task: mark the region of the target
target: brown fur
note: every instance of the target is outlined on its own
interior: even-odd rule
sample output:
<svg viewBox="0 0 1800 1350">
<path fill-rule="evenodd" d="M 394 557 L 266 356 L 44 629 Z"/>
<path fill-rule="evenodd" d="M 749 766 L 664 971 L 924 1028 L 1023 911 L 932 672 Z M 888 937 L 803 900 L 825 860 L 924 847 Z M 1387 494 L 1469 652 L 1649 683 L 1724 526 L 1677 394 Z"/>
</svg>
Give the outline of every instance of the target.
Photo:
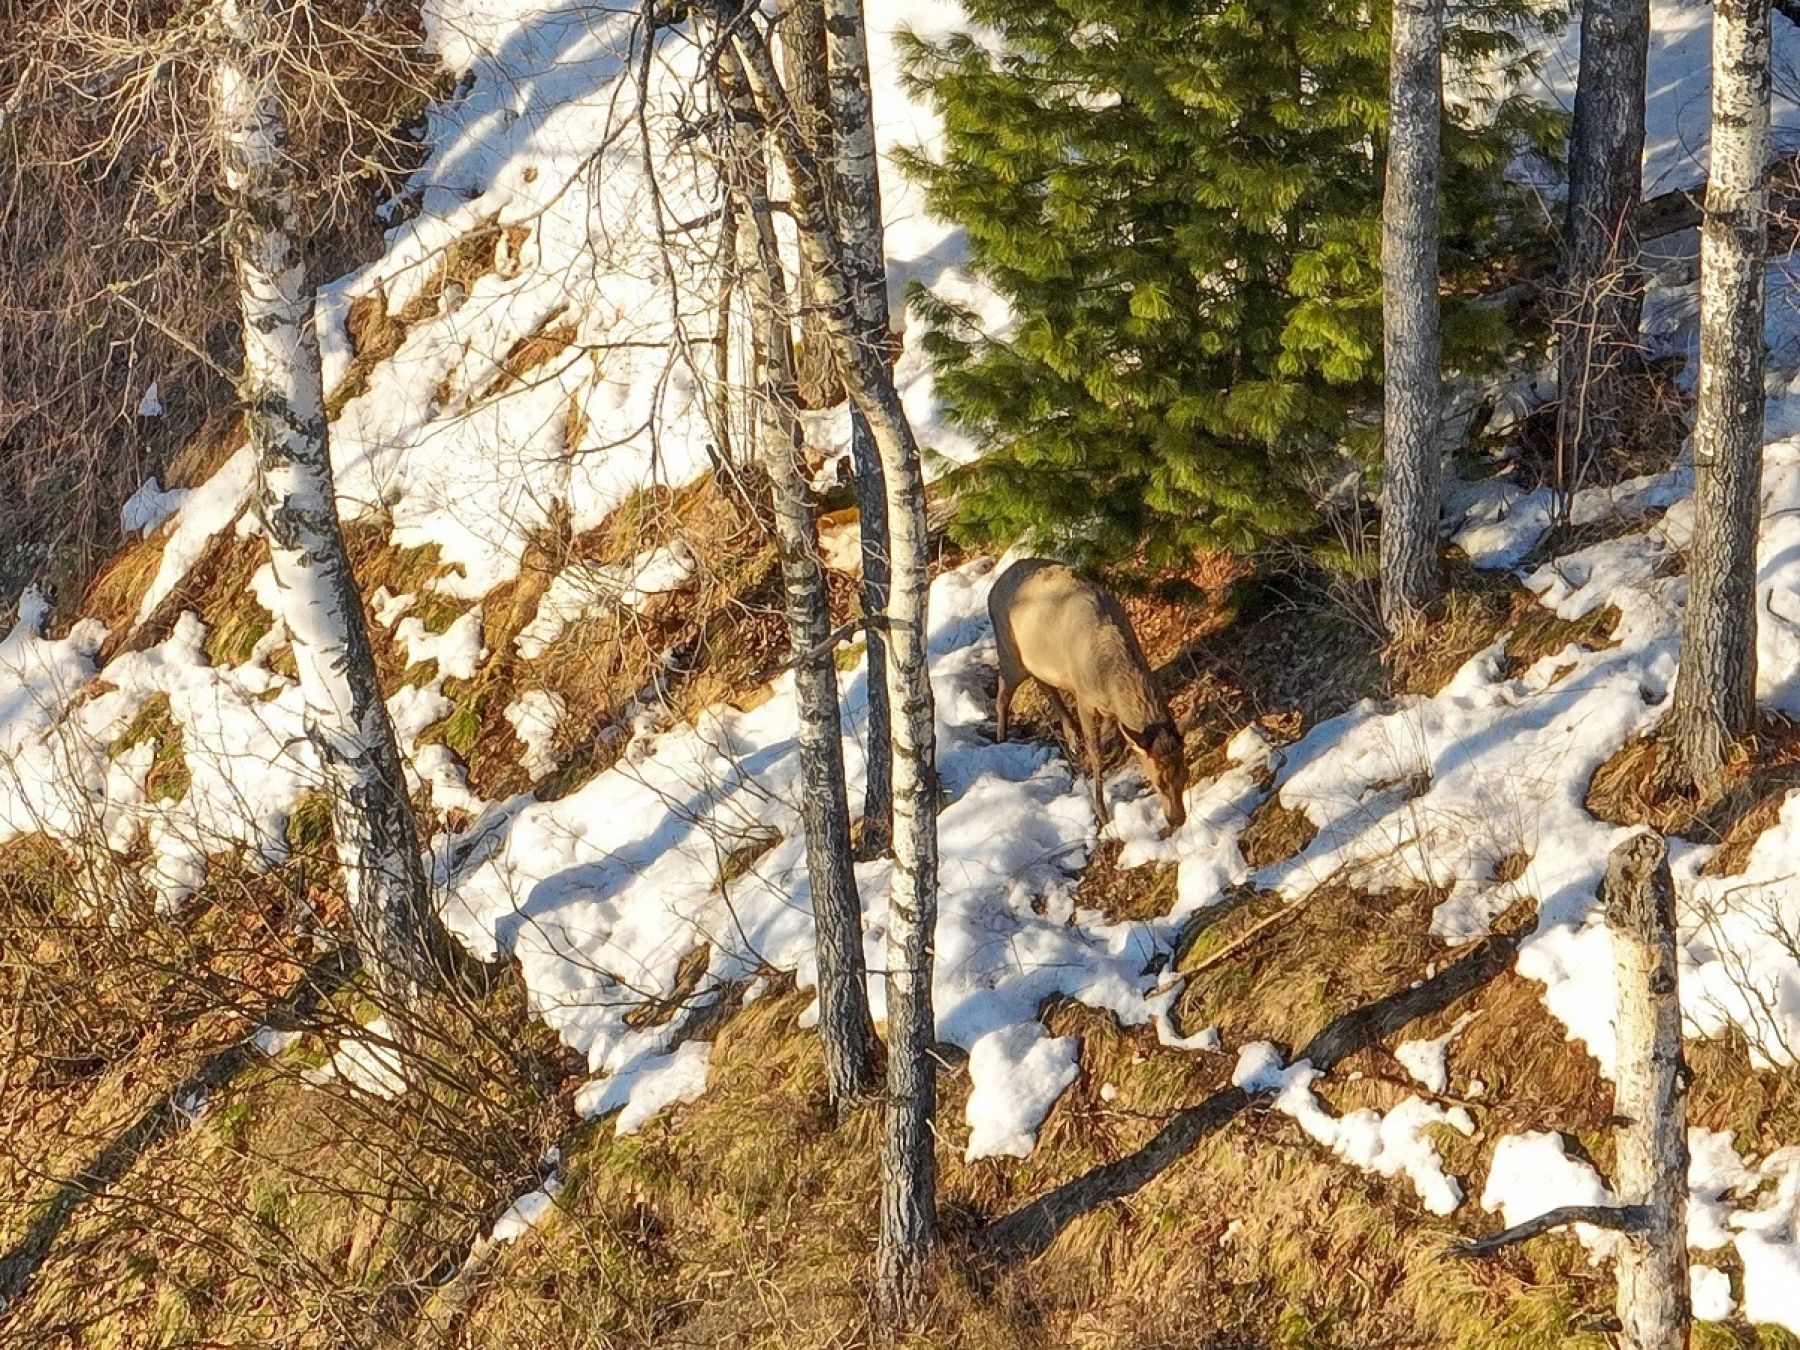
<svg viewBox="0 0 1800 1350">
<path fill-rule="evenodd" d="M 1181 740 L 1122 607 L 1115 598 L 1054 561 L 1024 558 L 1010 566 L 993 584 L 988 603 L 999 650 L 999 684 L 996 701 L 996 739 L 1005 740 L 1010 701 L 1025 679 L 1036 679 L 1045 690 L 1072 747 L 1083 747 L 1092 777 L 1096 812 L 1102 821 L 1108 819 L 1101 769 L 1101 744 L 1109 723 L 1116 724 L 1157 792 L 1172 830 L 1185 822 L 1184 793 L 1188 777 Z M 1072 715 L 1065 696 L 1074 699 Z"/>
</svg>

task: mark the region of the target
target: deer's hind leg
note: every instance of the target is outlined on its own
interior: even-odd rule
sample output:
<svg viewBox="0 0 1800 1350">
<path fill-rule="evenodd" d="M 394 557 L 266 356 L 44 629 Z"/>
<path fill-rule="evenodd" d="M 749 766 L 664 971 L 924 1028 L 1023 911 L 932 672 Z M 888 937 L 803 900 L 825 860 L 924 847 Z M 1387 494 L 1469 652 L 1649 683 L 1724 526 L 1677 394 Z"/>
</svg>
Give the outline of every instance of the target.
<svg viewBox="0 0 1800 1350">
<path fill-rule="evenodd" d="M 1072 758 L 1078 759 L 1083 755 L 1082 740 L 1078 731 L 1075 717 L 1061 693 L 1050 684 L 1040 681 L 1040 685 L 1060 723 L 1063 736 Z"/>
<path fill-rule="evenodd" d="M 999 650 L 998 677 L 995 705 L 995 743 L 1004 742 L 1007 738 L 1011 702 L 1026 679 L 1030 678 L 1018 662 L 1010 657 L 1006 644 L 1002 643 Z"/>
</svg>

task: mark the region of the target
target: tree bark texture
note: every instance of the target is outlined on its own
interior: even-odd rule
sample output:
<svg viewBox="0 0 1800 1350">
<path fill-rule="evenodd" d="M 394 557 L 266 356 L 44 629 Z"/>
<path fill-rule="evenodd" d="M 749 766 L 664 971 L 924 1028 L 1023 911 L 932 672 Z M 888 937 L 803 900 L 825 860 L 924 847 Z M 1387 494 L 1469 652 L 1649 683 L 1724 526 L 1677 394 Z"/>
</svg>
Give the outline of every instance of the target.
<svg viewBox="0 0 1800 1350">
<path fill-rule="evenodd" d="M 821 0 L 791 0 L 781 19 L 779 29 L 784 70 L 790 99 L 801 130 L 815 158 L 822 163 L 830 159 L 833 133 L 825 32 L 825 14 Z M 822 314 L 823 302 L 810 265 L 803 255 L 799 261 L 796 280 L 800 341 L 795 372 L 801 408 L 813 409 L 831 407 L 844 396 L 836 371 L 831 341 Z"/>
<path fill-rule="evenodd" d="M 888 689 L 894 716 L 894 860 L 887 945 L 888 1095 L 882 1156 L 883 1198 L 876 1275 L 878 1299 L 893 1317 L 907 1320 L 920 1311 L 927 1263 L 936 1241 L 934 1121 L 936 1100 L 932 982 L 938 857 L 934 710 L 928 663 L 929 542 L 920 451 L 887 364 L 859 335 L 842 245 L 827 208 L 828 182 L 798 130 L 766 44 L 753 24 L 740 22 L 732 0 L 703 0 L 705 11 L 732 40 L 719 52 L 728 72 L 740 67 L 786 167 L 801 248 L 816 269 L 827 303 L 830 329 L 850 396 L 867 422 L 884 471 L 893 573 L 886 616 L 889 644 Z"/>
<path fill-rule="evenodd" d="M 1564 229 L 1563 306 L 1557 327 L 1559 386 L 1557 480 L 1563 512 L 1589 464 L 1620 437 L 1625 378 L 1637 354 L 1643 287 L 1635 220 L 1641 197 L 1649 20 L 1648 0 L 1585 0 L 1581 13 L 1580 64 L 1569 150 L 1569 187 Z"/>
<path fill-rule="evenodd" d="M 306 708 L 307 731 L 324 767 L 356 944 L 378 987 L 399 1003 L 444 982 L 455 968 L 455 950 L 430 901 L 399 750 L 380 688 L 360 598 L 339 528 L 314 318 L 315 290 L 307 272 L 270 22 L 255 0 L 227 0 L 218 7 L 220 51 L 213 87 L 214 115 L 228 198 L 227 238 L 241 293 L 244 353 L 240 392 L 259 475 L 258 506 Z"/>
<path fill-rule="evenodd" d="M 1441 501 L 1440 317 L 1438 295 L 1438 246 L 1443 0 L 1394 0 L 1390 60 L 1390 110 L 1383 208 L 1384 436 L 1383 507 L 1380 541 L 1382 618 L 1392 632 L 1417 621 L 1439 593 L 1438 523 Z"/>
<path fill-rule="evenodd" d="M 871 88 L 862 0 L 823 0 L 832 130 L 830 171 L 826 176 L 842 247 L 857 339 L 875 360 L 888 362 L 890 341 L 887 278 Z M 886 484 L 883 467 L 863 411 L 852 404 L 852 463 L 858 499 L 863 609 L 867 615 L 883 615 L 888 607 L 891 565 Z M 863 847 L 871 853 L 889 849 L 893 830 L 893 787 L 891 710 L 887 687 L 887 644 L 878 627 L 867 631 L 866 680 L 868 694 L 866 787 L 863 808 Z"/>
<path fill-rule="evenodd" d="M 1714 7 L 1710 174 L 1702 229 L 1700 364 L 1694 446 L 1696 476 L 1694 533 L 1688 559 L 1688 592 L 1681 657 L 1667 736 L 1684 771 L 1709 796 L 1718 790 L 1729 746 L 1752 725 L 1756 668 L 1755 578 L 1764 420 L 1764 279 L 1767 245 L 1767 190 L 1764 170 L 1770 147 L 1770 0 L 1722 0 Z"/>
<path fill-rule="evenodd" d="M 794 358 L 787 318 L 787 295 L 767 189 L 767 167 L 756 108 L 741 85 L 733 90 L 721 79 L 721 100 L 726 110 L 726 161 L 736 207 L 737 245 L 761 357 L 758 399 L 763 461 L 770 478 L 791 651 L 799 658 L 795 673 L 803 786 L 801 807 L 817 947 L 820 1008 L 819 1027 L 832 1103 L 840 1114 L 875 1090 L 876 1040 L 869 1008 L 861 907 L 851 853 L 836 666 L 827 636 L 831 630 L 829 600 L 818 552 L 812 501 L 803 471 L 804 433 L 799 419 Z"/>
<path fill-rule="evenodd" d="M 1682 1046 L 1674 892 L 1663 841 L 1653 833 L 1641 833 L 1620 844 L 1612 853 L 1600 895 L 1612 939 L 1617 977 L 1615 1117 L 1618 1121 L 1615 1185 L 1620 1205 L 1643 1207 L 1643 1224 L 1628 1233 L 1617 1266 L 1617 1309 L 1627 1350 L 1680 1350 L 1688 1344 L 1690 1321 L 1686 1220 L 1688 1197 L 1684 1066 Z"/>
</svg>

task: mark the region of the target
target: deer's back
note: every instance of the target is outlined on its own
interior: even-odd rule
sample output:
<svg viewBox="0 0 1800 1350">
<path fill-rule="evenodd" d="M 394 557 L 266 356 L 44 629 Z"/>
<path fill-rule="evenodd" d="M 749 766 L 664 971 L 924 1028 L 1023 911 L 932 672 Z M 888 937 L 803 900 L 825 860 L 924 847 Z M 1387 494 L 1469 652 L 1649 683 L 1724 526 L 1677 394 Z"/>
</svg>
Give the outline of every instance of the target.
<svg viewBox="0 0 1800 1350">
<path fill-rule="evenodd" d="M 1148 670 L 1123 609 L 1112 596 L 1060 564 L 1046 559 L 1025 559 L 1013 564 L 995 582 L 989 597 L 989 607 L 1004 668 L 1008 666 L 1074 695 L 1086 704 L 1119 717 L 1135 728 L 1159 720 L 1159 708 Z"/>
</svg>

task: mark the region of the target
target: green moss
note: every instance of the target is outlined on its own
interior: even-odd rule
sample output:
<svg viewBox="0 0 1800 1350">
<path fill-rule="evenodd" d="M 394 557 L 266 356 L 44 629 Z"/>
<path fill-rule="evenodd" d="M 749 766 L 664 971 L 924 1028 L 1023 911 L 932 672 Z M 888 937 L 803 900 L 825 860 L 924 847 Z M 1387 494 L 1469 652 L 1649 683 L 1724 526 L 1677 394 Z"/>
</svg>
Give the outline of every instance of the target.
<svg viewBox="0 0 1800 1350">
<path fill-rule="evenodd" d="M 141 706 L 130 724 L 108 747 L 108 756 L 115 759 L 144 741 L 161 742 L 173 733 L 171 705 L 167 694 L 157 693 L 150 696 Z"/>
<path fill-rule="evenodd" d="M 482 727 L 482 719 L 478 702 L 459 706 L 454 713 L 439 726 L 438 733 L 442 743 L 466 760 L 473 752 L 479 740 Z"/>
<path fill-rule="evenodd" d="M 145 742 L 155 745 L 152 761 L 146 775 L 146 788 L 151 799 L 160 802 L 178 802 L 186 796 L 191 780 L 183 752 L 183 732 L 173 719 L 169 700 L 166 694 L 158 693 L 147 699 L 124 732 L 108 746 L 109 757 L 117 758 Z"/>
<path fill-rule="evenodd" d="M 257 643 L 270 631 L 273 622 L 271 616 L 247 593 L 232 610 L 214 618 L 205 643 L 205 650 L 209 661 L 215 666 L 238 666 L 248 661 Z"/>
<path fill-rule="evenodd" d="M 302 855 L 317 853 L 327 845 L 331 838 L 330 800 L 323 789 L 309 789 L 300 796 L 289 816 L 286 828 L 286 838 L 291 852 Z"/>
</svg>

